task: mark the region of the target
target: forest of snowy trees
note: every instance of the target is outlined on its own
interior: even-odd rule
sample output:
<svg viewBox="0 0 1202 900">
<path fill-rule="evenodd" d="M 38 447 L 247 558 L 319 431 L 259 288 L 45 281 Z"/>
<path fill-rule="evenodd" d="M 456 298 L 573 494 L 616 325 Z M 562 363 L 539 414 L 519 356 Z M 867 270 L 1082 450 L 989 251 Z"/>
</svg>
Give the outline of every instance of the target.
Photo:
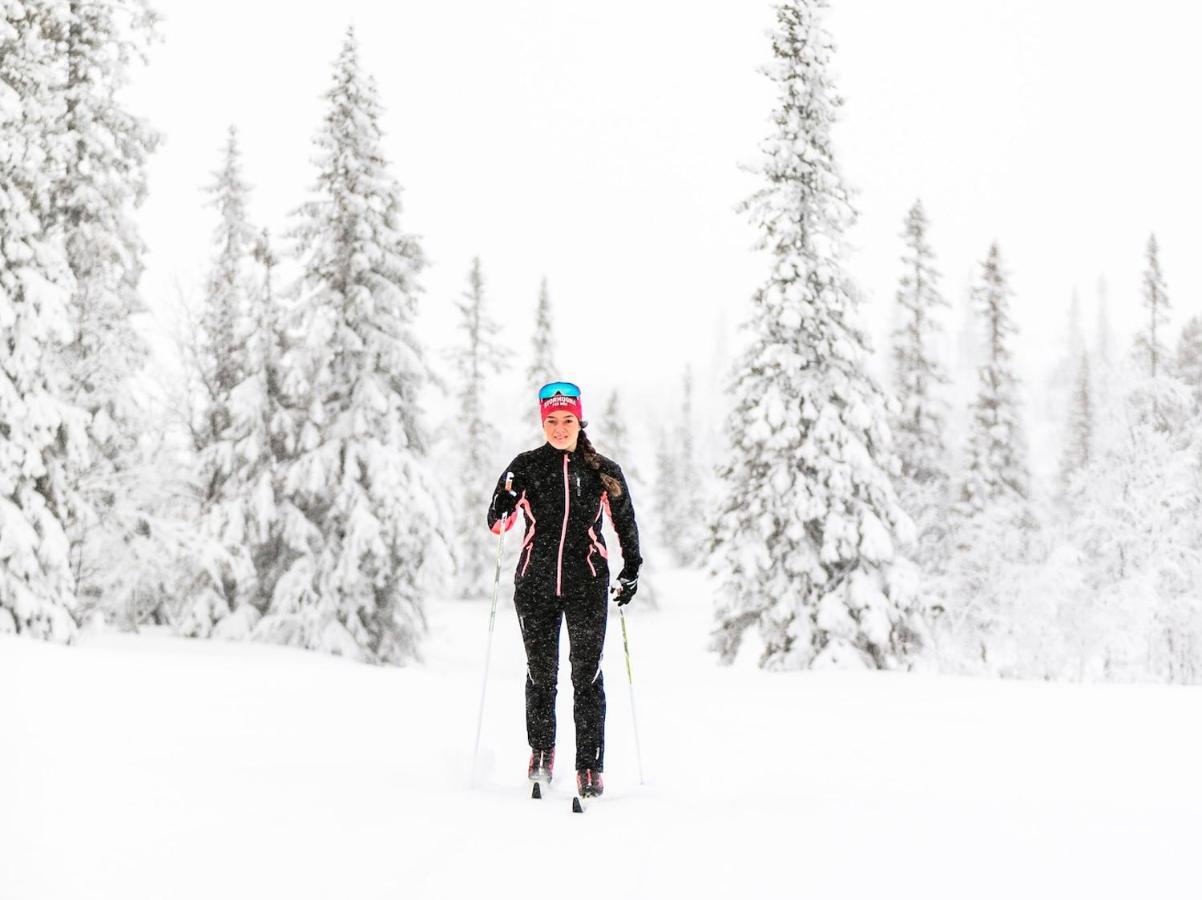
<svg viewBox="0 0 1202 900">
<path fill-rule="evenodd" d="M 244 172 L 239 130 L 216 136 L 207 205 L 190 212 L 211 224 L 207 275 L 179 330 L 180 377 L 157 371 L 139 322 L 157 312 L 140 287 L 145 247 L 135 223 L 159 134 L 122 104 L 120 92 L 156 35 L 156 14 L 143 0 L 0 0 L 0 500 L 0 631 L 69 643 L 84 629 L 158 626 L 195 639 L 262 640 L 394 665 L 420 659 L 428 603 L 488 600 L 496 545 L 483 523 L 498 460 L 540 440 L 530 401 L 520 422 L 488 412 L 570 373 L 556 351 L 555 310 L 565 299 L 537 272 L 521 302 L 522 353 L 502 345 L 486 260 L 472 259 L 459 298 L 432 298 L 423 291 L 424 247 L 405 222 L 400 174 L 386 158 L 381 121 L 386 107 L 348 29 L 330 71 L 322 121 L 313 123 L 311 181 L 279 228 L 249 218 L 253 173 Z M 745 342 L 718 398 L 699 389 L 700 358 L 679 373 L 679 408 L 643 430 L 617 390 L 590 394 L 598 450 L 622 462 L 648 543 L 640 605 L 656 607 L 656 570 L 684 565 L 711 573 L 717 599 L 710 648 L 724 662 L 752 652 L 763 667 L 916 669 L 1043 679 L 1202 681 L 1202 317 L 1176 324 L 1154 235 L 1143 249 L 1141 297 L 1142 328 L 1133 337 L 1110 333 L 1105 297 L 1092 327 L 1073 296 L 1054 391 L 1060 440 L 1055 479 L 1040 479 L 1031 465 L 1022 376 L 1014 359 L 1022 340 L 1003 238 L 981 249 L 967 298 L 948 294 L 932 229 L 940 214 L 917 200 L 899 215 L 895 326 L 885 348 L 872 347 L 846 243 L 857 214 L 832 138 L 840 105 L 823 0 L 787 0 L 778 5 L 764 72 L 776 91 L 771 130 L 760 138 L 759 187 L 741 206 L 768 267 L 746 297 L 730 299 L 746 326 Z M 416 325 L 420 303 L 452 304 L 458 315 L 457 344 L 437 347 Z M 970 352 L 947 358 L 954 299 L 972 302 Z M 438 438 L 441 411 L 422 408 L 433 392 L 455 409 L 457 439 Z M 720 440 L 701 424 L 701 406 L 726 412 Z M 630 433 L 646 430 L 653 452 L 636 459 Z"/>
</svg>

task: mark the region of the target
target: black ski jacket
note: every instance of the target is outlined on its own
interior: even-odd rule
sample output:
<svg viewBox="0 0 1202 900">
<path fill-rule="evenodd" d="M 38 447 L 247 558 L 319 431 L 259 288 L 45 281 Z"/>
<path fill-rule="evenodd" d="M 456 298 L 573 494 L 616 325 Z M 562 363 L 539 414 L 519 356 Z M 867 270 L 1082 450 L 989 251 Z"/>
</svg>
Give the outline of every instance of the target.
<svg viewBox="0 0 1202 900">
<path fill-rule="evenodd" d="M 620 497 L 610 498 L 598 474 L 586 465 L 580 453 L 558 450 L 548 442 L 537 449 L 519 454 L 501 474 L 488 511 L 487 522 L 493 532 L 499 534 L 503 525 L 495 507 L 499 496 L 504 491 L 506 472 L 513 472 L 513 486 L 526 526 L 515 574 L 515 586 L 557 597 L 578 596 L 584 589 L 605 583 L 609 576 L 608 555 L 601 529 L 602 512 L 608 514 L 618 535 L 624 563 L 620 577 L 636 578 L 641 564 L 638 531 L 629 490 L 619 465 L 602 456 L 601 471 L 615 478 L 623 489 Z M 511 527 L 518 514 L 515 509 L 506 527 Z"/>
</svg>

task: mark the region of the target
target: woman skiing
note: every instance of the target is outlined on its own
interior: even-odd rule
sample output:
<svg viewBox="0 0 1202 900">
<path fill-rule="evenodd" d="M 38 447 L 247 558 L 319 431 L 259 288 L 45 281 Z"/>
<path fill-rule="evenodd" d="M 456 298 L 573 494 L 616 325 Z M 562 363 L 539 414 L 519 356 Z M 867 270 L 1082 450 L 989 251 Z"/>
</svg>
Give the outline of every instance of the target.
<svg viewBox="0 0 1202 900">
<path fill-rule="evenodd" d="M 586 434 L 579 387 L 567 382 L 552 382 L 539 390 L 540 415 L 547 443 L 516 456 L 499 479 L 486 519 L 494 534 L 511 527 L 519 509 L 525 518 L 525 533 L 516 568 L 514 601 L 527 659 L 525 692 L 528 741 L 532 750 L 527 774 L 531 781 L 549 782 L 552 774 L 556 728 L 555 712 L 561 619 L 567 620 L 576 738 L 577 791 L 583 797 L 600 796 L 603 791 L 605 697 L 601 661 L 606 627 L 609 584 L 608 554 L 601 532 L 602 511 L 609 515 L 620 542 L 624 565 L 613 594 L 619 606 L 629 602 L 636 592 L 641 561 L 637 526 L 628 487 L 618 464 L 596 453 Z"/>
</svg>

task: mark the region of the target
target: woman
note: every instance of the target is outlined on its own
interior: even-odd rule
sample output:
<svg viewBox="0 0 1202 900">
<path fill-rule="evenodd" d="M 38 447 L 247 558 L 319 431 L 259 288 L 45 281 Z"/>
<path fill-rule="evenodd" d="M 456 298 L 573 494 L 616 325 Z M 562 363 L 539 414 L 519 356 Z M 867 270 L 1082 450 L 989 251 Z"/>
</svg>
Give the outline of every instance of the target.
<svg viewBox="0 0 1202 900">
<path fill-rule="evenodd" d="M 515 509 L 525 517 L 525 533 L 516 568 L 514 600 L 527 658 L 526 701 L 527 733 L 532 751 L 527 773 L 531 781 L 548 782 L 552 775 L 556 726 L 555 715 L 561 618 L 567 620 L 576 736 L 577 792 L 583 797 L 601 796 L 603 788 L 605 698 L 601 662 L 606 627 L 609 580 L 606 545 L 600 533 L 602 511 L 609 515 L 619 538 L 624 564 L 613 592 L 615 601 L 622 606 L 634 597 L 641 563 L 637 526 L 628 487 L 618 464 L 596 453 L 586 434 L 579 387 L 567 382 L 552 382 L 539 391 L 539 403 L 546 444 L 516 457 L 499 480 L 488 514 L 488 524 L 495 534 L 512 527 Z"/>
</svg>

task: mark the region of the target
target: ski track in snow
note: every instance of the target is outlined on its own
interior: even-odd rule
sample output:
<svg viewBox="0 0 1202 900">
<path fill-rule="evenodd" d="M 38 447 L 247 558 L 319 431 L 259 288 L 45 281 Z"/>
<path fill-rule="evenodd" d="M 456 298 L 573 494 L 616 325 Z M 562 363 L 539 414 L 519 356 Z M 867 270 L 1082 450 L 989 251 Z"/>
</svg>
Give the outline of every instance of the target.
<svg viewBox="0 0 1202 900">
<path fill-rule="evenodd" d="M 704 650 L 711 615 L 707 580 L 684 571 L 658 575 L 662 610 L 629 608 L 628 618 L 646 783 L 639 785 L 619 619 L 611 616 L 604 668 L 608 691 L 606 795 L 582 816 L 569 812 L 574 786 L 570 683 L 563 637 L 556 777 L 541 802 L 529 799 L 523 710 L 523 658 L 511 604 L 498 610 L 477 786 L 468 786 L 487 631 L 488 605 L 432 603 L 423 665 L 387 670 L 279 647 L 181 640 L 161 635 L 91 637 L 72 649 L 0 637 L 0 900 L 55 898 L 446 898 L 531 896 L 613 897 L 1195 897 L 1202 786 L 1202 691 L 1151 685 L 1055 685 L 884 673 L 764 673 L 748 658 L 726 669 Z"/>
</svg>

